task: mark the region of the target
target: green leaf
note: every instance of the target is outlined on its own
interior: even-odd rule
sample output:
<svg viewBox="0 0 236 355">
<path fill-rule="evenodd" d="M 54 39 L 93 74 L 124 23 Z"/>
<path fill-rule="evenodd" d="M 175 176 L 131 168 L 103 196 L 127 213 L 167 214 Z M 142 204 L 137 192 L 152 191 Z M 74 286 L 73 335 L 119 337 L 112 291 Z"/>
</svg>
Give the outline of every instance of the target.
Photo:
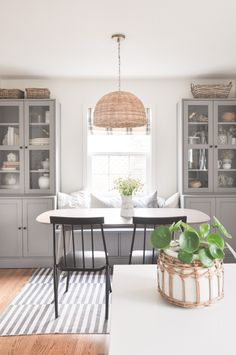
<svg viewBox="0 0 236 355">
<path fill-rule="evenodd" d="M 229 243 L 226 242 L 226 245 L 232 254 L 235 259 L 236 259 L 236 254 L 235 250 L 231 247 Z"/>
<path fill-rule="evenodd" d="M 199 229 L 200 233 L 200 235 L 202 238 L 206 238 L 208 235 L 210 231 L 210 225 L 208 224 L 201 224 Z"/>
<path fill-rule="evenodd" d="M 169 247 L 171 240 L 171 233 L 168 227 L 166 226 L 160 226 L 156 228 L 155 229 L 151 234 L 151 241 L 154 248 L 160 249 L 164 249 L 168 247 Z"/>
<path fill-rule="evenodd" d="M 204 249 L 204 248 L 199 250 L 199 258 L 201 262 L 204 265 L 202 266 L 208 267 L 212 267 L 214 263 L 212 259 L 212 257 L 208 249 Z"/>
<path fill-rule="evenodd" d="M 185 231 L 180 234 L 179 241 L 180 248 L 186 252 L 191 253 L 192 253 L 197 250 L 198 250 L 200 244 L 200 240 L 199 236 L 195 232 L 189 231 Z"/>
<path fill-rule="evenodd" d="M 180 230 L 181 226 L 182 220 L 180 220 L 177 222 L 172 224 L 169 228 L 171 232 L 175 232 L 179 230 Z"/>
<path fill-rule="evenodd" d="M 208 235 L 207 239 L 208 243 L 213 244 L 214 244 L 223 250 L 224 248 L 224 241 L 220 235 L 218 234 L 212 233 Z"/>
<path fill-rule="evenodd" d="M 186 251 L 182 250 L 180 250 L 178 254 L 178 259 L 182 262 L 186 264 L 191 264 L 193 260 L 193 254 L 191 253 L 187 253 Z"/>
<path fill-rule="evenodd" d="M 181 226 L 187 231 L 190 231 L 196 233 L 198 236 L 198 231 L 196 229 L 189 225 L 184 222 L 181 222 Z"/>
<path fill-rule="evenodd" d="M 226 229 L 214 215 L 214 217 L 215 227 L 226 237 L 231 239 L 232 237 L 228 231 Z"/>
<path fill-rule="evenodd" d="M 225 255 L 222 249 L 221 248 L 214 244 L 210 244 L 209 249 L 209 251 L 211 255 L 214 259 L 218 259 L 223 260 Z"/>
</svg>

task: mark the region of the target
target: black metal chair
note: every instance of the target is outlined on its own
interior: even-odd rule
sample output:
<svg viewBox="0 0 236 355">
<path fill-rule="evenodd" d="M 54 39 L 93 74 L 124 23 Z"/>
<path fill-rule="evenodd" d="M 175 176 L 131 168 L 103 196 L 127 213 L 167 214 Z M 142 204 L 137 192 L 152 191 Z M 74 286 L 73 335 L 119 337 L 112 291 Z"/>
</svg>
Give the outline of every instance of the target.
<svg viewBox="0 0 236 355">
<path fill-rule="evenodd" d="M 154 248 L 150 249 L 147 249 L 148 243 L 147 237 L 151 232 L 153 230 L 158 226 L 165 225 L 170 225 L 181 220 L 186 223 L 186 216 L 181 216 L 179 217 L 133 217 L 133 225 L 134 225 L 132 237 L 131 246 L 129 254 L 129 264 L 152 264 L 156 262 L 157 256 L 157 252 Z M 136 234 L 137 230 L 143 232 L 142 241 L 142 249 L 134 249 L 135 244 L 136 240 Z"/>
<path fill-rule="evenodd" d="M 111 290 L 110 277 L 110 269 L 106 244 L 103 227 L 104 219 L 103 217 L 81 218 L 59 217 L 50 217 L 50 221 L 53 225 L 53 245 L 54 265 L 53 269 L 54 281 L 54 291 L 55 313 L 55 317 L 58 318 L 58 289 L 60 276 L 60 272 L 65 271 L 67 272 L 66 292 L 68 292 L 70 276 L 73 271 L 90 272 L 97 272 L 105 270 L 106 279 L 105 286 L 105 319 L 108 320 L 109 310 L 109 294 Z M 100 236 L 102 252 L 95 250 L 95 240 Z M 61 244 L 62 255 L 60 256 L 59 240 L 60 236 L 62 237 Z M 86 246 L 88 237 L 91 250 L 87 250 Z M 65 239 L 69 239 L 71 246 L 67 245 L 68 240 Z M 57 227 L 60 226 L 60 233 L 58 233 Z M 96 229 L 96 238 L 94 232 Z M 88 234 L 89 231 L 90 237 Z"/>
</svg>

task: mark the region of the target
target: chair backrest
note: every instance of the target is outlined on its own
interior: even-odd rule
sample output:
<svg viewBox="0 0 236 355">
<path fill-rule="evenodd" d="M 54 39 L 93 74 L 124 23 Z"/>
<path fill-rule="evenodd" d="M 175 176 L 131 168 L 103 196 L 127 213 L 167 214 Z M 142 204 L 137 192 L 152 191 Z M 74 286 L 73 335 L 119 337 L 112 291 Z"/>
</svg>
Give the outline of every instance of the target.
<svg viewBox="0 0 236 355">
<path fill-rule="evenodd" d="M 141 229 L 143 231 L 142 252 L 142 260 L 143 264 L 145 264 L 146 258 L 147 236 L 147 232 L 151 230 L 153 230 L 157 227 L 163 225 L 170 225 L 177 222 L 181 220 L 186 223 L 187 218 L 185 217 L 187 216 L 178 216 L 174 217 L 133 217 L 133 223 L 134 227 L 132 237 L 131 246 L 129 254 L 129 264 L 133 263 L 132 262 L 132 254 L 133 254 L 136 235 L 137 228 Z M 156 262 L 155 261 L 155 251 L 153 247 L 152 249 L 152 263 Z"/>
<path fill-rule="evenodd" d="M 108 256 L 104 232 L 103 226 L 104 222 L 104 217 L 86 217 L 82 218 L 72 217 L 62 217 L 50 216 L 50 223 L 53 224 L 53 244 L 54 266 L 57 262 L 58 252 L 57 244 L 59 236 L 63 239 L 61 245 L 62 245 L 64 268 L 62 269 L 72 268 L 76 270 L 82 270 L 95 269 L 95 238 L 98 237 L 97 233 L 99 230 L 102 243 L 103 250 L 105 253 L 105 261 L 108 265 Z M 92 268 L 86 265 L 86 254 L 87 250 L 85 246 L 85 240 L 90 239 Z M 80 255 L 82 259 L 82 267 L 77 267 L 76 258 L 76 254 L 78 243 L 77 239 L 80 237 L 81 240 L 80 245 Z M 70 253 L 70 257 L 72 257 L 72 267 L 70 259 L 70 267 L 68 264 L 69 262 L 68 257 L 69 247 L 66 242 L 66 233 L 68 233 L 70 238 L 71 246 L 72 250 Z M 60 233 L 56 233 L 57 227 L 60 226 Z M 93 232 L 96 230 L 96 233 Z"/>
</svg>

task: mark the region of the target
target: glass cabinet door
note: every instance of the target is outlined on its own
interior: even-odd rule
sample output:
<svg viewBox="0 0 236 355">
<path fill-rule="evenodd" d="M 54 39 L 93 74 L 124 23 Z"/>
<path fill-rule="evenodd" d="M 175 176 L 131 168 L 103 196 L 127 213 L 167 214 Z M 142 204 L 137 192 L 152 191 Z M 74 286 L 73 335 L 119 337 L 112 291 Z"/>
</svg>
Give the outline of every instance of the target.
<svg viewBox="0 0 236 355">
<path fill-rule="evenodd" d="M 26 104 L 25 131 L 25 139 L 26 145 L 25 150 L 26 168 L 25 191 L 33 193 L 51 193 L 54 189 L 53 183 L 54 179 L 54 133 L 54 107 L 52 102 L 46 101 L 40 101 L 40 103 L 36 101 L 31 101 Z"/>
<path fill-rule="evenodd" d="M 2 101 L 0 104 L 0 193 L 12 194 L 22 193 L 24 188 L 23 177 L 24 179 L 23 140 L 23 103 L 11 101 L 11 103 Z"/>
<path fill-rule="evenodd" d="M 184 144 L 184 186 L 184 190 L 190 192 L 211 191 L 213 187 L 212 184 L 212 171 L 211 166 L 213 157 L 212 142 L 213 137 L 212 126 L 212 103 L 208 101 L 184 101 L 184 137 L 186 137 Z"/>
<path fill-rule="evenodd" d="M 215 130 L 214 139 L 215 143 L 214 147 L 215 157 L 214 161 L 215 181 L 215 191 L 228 192 L 236 192 L 236 102 L 228 100 L 229 101 L 222 101 L 215 102 L 214 110 L 215 114 Z"/>
</svg>

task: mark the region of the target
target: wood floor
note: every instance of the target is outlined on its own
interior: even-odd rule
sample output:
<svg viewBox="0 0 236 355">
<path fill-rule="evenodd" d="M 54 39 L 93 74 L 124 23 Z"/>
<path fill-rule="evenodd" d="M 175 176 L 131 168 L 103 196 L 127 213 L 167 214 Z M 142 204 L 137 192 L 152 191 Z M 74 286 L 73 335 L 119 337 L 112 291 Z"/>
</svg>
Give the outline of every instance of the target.
<svg viewBox="0 0 236 355">
<path fill-rule="evenodd" d="M 75 355 L 108 355 L 108 335 L 32 335 L 30 336 L 20 336 L 0 337 L 0 355 Z M 0 269 L 0 313 L 3 311 L 27 281 L 31 275 L 33 271 L 32 269 Z"/>
</svg>

